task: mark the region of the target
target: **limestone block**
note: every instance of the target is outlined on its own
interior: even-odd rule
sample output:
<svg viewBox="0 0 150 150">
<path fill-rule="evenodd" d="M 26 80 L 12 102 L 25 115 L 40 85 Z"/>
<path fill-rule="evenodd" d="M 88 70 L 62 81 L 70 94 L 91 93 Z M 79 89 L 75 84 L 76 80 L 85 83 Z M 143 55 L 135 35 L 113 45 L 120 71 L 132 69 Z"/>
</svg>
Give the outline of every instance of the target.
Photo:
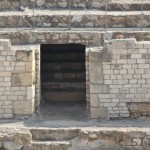
<svg viewBox="0 0 150 150">
<path fill-rule="evenodd" d="M 4 142 L 3 146 L 5 150 L 21 150 L 23 146 L 23 145 L 18 144 L 10 141 L 6 142 Z"/>
<path fill-rule="evenodd" d="M 97 139 L 97 138 L 89 140 L 85 140 L 78 138 L 76 138 L 72 140 L 72 143 L 70 148 L 68 149 L 71 150 L 123 150 L 123 148 L 118 144 L 112 140 L 106 139 L 105 140 L 101 139 Z M 96 135 L 95 136 L 96 138 Z"/>
<path fill-rule="evenodd" d="M 14 101 L 13 104 L 13 111 L 15 115 L 33 115 L 34 111 L 34 99 L 30 100 L 18 101 Z"/>
<path fill-rule="evenodd" d="M 144 42 L 144 48 L 150 48 L 150 42 L 146 41 L 148 42 Z"/>
<path fill-rule="evenodd" d="M 109 89 L 107 85 L 94 84 L 90 84 L 90 93 L 108 93 L 109 91 Z"/>
<path fill-rule="evenodd" d="M 96 119 L 97 118 L 108 118 L 108 112 L 107 108 L 103 107 L 93 108 L 92 106 L 90 109 L 91 114 L 91 118 L 95 119 L 94 118 Z"/>
<path fill-rule="evenodd" d="M 33 87 L 27 87 L 27 91 L 26 89 L 27 93 L 26 92 L 27 95 L 27 100 L 31 100 L 34 99 L 35 95 L 35 86 L 31 86 Z"/>
<path fill-rule="evenodd" d="M 31 73 L 12 73 L 12 86 L 32 86 L 33 82 L 33 74 Z"/>
<path fill-rule="evenodd" d="M 94 140 L 96 140 L 98 137 L 98 135 L 93 133 L 91 133 L 88 135 L 89 139 Z"/>
<path fill-rule="evenodd" d="M 128 105 L 130 116 L 132 118 L 136 118 L 144 116 L 150 116 L 150 103 L 147 102 L 143 103 L 145 102 L 141 103 L 133 103 L 135 102 L 131 103 Z"/>
<path fill-rule="evenodd" d="M 95 84 L 100 83 L 102 84 L 103 82 L 103 68 L 101 60 L 102 55 L 101 57 L 101 49 L 95 48 L 90 48 L 89 55 L 89 68 L 90 82 L 93 83 L 97 83 Z"/>
<path fill-rule="evenodd" d="M 33 50 L 28 50 L 30 51 L 16 51 L 16 60 L 19 61 L 30 61 L 34 60 L 35 56 L 35 54 Z"/>
<path fill-rule="evenodd" d="M 90 103 L 91 107 L 98 107 L 99 105 L 98 95 L 96 94 L 90 94 Z"/>
<path fill-rule="evenodd" d="M 102 85 L 103 81 L 103 76 L 102 71 L 103 73 L 102 65 L 99 61 L 99 63 L 90 62 L 89 66 L 90 66 L 89 72 L 90 80 L 91 83 L 101 83 Z"/>
<path fill-rule="evenodd" d="M 9 39 L 0 39 L 0 51 L 3 50 L 11 50 L 11 43 Z"/>
<path fill-rule="evenodd" d="M 32 63 L 30 62 L 26 62 L 26 71 L 27 71 L 31 72 L 32 70 Z"/>
<path fill-rule="evenodd" d="M 32 135 L 29 130 L 23 129 L 21 130 L 17 133 L 15 133 L 14 137 L 14 141 L 19 144 L 24 144 L 22 145 L 29 143 L 31 143 L 32 139 Z"/>
<path fill-rule="evenodd" d="M 126 50 L 128 48 L 132 48 L 132 45 L 136 43 L 136 40 L 132 38 L 130 39 L 117 39 L 110 41 L 112 42 L 107 42 L 107 41 L 105 42 L 109 45 L 107 45 L 108 51 L 113 53 L 113 51 L 116 55 L 116 48 L 119 52 L 121 48 L 121 50 L 125 49 Z"/>
</svg>

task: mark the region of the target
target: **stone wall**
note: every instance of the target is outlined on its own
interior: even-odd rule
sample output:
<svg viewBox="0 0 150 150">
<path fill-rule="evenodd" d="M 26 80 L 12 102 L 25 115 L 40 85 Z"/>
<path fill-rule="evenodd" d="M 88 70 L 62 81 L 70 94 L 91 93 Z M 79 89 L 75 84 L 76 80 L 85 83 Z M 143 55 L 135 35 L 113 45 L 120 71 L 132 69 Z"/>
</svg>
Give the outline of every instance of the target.
<svg viewBox="0 0 150 150">
<path fill-rule="evenodd" d="M 150 116 L 150 110 L 149 112 L 150 104 L 150 85 L 149 87 L 150 79 L 150 64 L 149 60 L 150 54 L 150 42 L 136 42 L 135 39 L 122 39 L 118 40 L 113 40 L 105 43 L 104 47 L 86 47 L 86 100 L 90 105 L 90 112 L 92 118 L 115 118 L 130 117 L 135 118 L 143 116 Z M 24 48 L 21 46 L 16 47 L 11 45 L 9 40 L 0 40 L 0 118 L 12 118 L 16 116 L 20 116 L 33 115 L 34 111 L 39 109 L 41 97 L 40 88 L 40 47 L 28 47 Z"/>
<path fill-rule="evenodd" d="M 131 117 L 149 116 L 150 90 L 149 81 L 150 83 L 150 63 L 149 59 L 150 55 L 150 42 L 136 42 L 135 39 L 123 39 L 121 40 L 115 40 L 106 43 L 102 49 L 91 48 L 90 51 L 90 67 L 89 65 L 90 70 L 89 75 L 90 73 L 90 94 L 91 110 L 91 114 L 92 118 L 106 118 Z M 137 109 L 141 107 L 143 109 Z"/>
<path fill-rule="evenodd" d="M 16 115 L 32 115 L 34 111 L 35 88 L 35 83 L 34 85 L 35 79 L 35 51 L 33 50 L 16 50 L 12 49 L 11 45 L 9 40 L 0 40 L 0 118 L 11 118 L 15 116 Z"/>
</svg>

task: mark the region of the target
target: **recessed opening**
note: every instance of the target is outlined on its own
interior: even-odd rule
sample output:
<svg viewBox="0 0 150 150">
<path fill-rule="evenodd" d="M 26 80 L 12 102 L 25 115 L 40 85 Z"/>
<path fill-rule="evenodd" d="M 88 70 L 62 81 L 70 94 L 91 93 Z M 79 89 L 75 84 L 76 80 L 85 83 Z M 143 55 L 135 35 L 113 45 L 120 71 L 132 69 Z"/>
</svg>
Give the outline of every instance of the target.
<svg viewBox="0 0 150 150">
<path fill-rule="evenodd" d="M 67 119 L 76 119 L 80 118 L 85 117 L 86 113 L 86 86 L 85 63 L 85 47 L 84 45 L 76 44 L 65 44 L 57 45 L 43 44 L 45 45 L 41 45 L 41 110 L 42 114 L 46 115 L 51 118 L 58 119 L 66 118 Z"/>
</svg>

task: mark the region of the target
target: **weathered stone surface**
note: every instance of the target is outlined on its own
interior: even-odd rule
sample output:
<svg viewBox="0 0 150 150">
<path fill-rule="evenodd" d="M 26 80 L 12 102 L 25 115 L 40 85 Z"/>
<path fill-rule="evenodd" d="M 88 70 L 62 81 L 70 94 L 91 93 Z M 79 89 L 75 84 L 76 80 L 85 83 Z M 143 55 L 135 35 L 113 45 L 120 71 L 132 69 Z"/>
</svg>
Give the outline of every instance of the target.
<svg viewBox="0 0 150 150">
<path fill-rule="evenodd" d="M 96 48 L 93 48 L 89 49 L 89 71 L 90 81 L 91 83 L 95 83 L 98 84 L 98 83 L 102 84 L 103 82 L 102 66 L 101 59 L 101 49 L 99 48 L 100 49 Z"/>
<path fill-rule="evenodd" d="M 33 87 L 28 87 L 27 89 L 27 93 L 26 94 L 27 96 L 27 100 L 31 100 L 35 98 L 35 86 L 31 86 Z"/>
<path fill-rule="evenodd" d="M 80 149 L 85 150 L 123 150 L 120 145 L 119 145 L 112 141 L 106 140 L 100 140 L 88 141 L 76 138 L 76 140 L 75 138 L 72 142 L 72 147 L 68 149 L 71 150 L 82 150 Z"/>
<path fill-rule="evenodd" d="M 99 105 L 98 95 L 96 94 L 90 94 L 90 103 L 91 107 L 98 107 Z"/>
<path fill-rule="evenodd" d="M 101 93 L 108 93 L 109 91 L 109 87 L 106 85 L 101 85 L 97 83 L 98 84 L 90 84 L 90 90 L 91 94 L 98 93 L 96 94 Z"/>
<path fill-rule="evenodd" d="M 97 134 L 92 133 L 87 136 L 92 140 L 96 140 L 98 138 Z"/>
<path fill-rule="evenodd" d="M 70 144 L 68 143 L 70 142 L 64 142 L 66 141 L 59 142 L 55 141 L 51 142 L 39 141 L 41 142 L 33 142 L 30 144 L 25 145 L 23 148 L 23 150 L 52 150 L 50 149 L 55 150 L 68 150 Z"/>
<path fill-rule="evenodd" d="M 14 136 L 14 141 L 19 144 L 24 145 L 29 144 L 27 143 L 31 143 L 32 139 L 32 136 L 30 132 L 31 131 L 24 130 L 20 130 L 18 134 L 17 132 Z"/>
<path fill-rule="evenodd" d="M 21 150 L 25 144 L 27 144 L 31 142 L 32 138 L 32 136 L 29 130 L 28 129 L 10 128 L 6 127 L 8 128 L 0 128 L 0 149 L 5 150 Z"/>
<path fill-rule="evenodd" d="M 13 142 L 9 141 L 11 142 L 7 141 L 9 142 L 4 142 L 3 146 L 5 150 L 21 150 L 23 146 L 24 145 L 17 144 Z"/>
<path fill-rule="evenodd" d="M 71 20 L 71 27 L 74 28 L 84 28 L 88 27 L 93 28 L 103 28 L 103 31 L 106 23 L 104 12 L 98 11 L 94 11 L 90 9 L 89 9 L 87 14 L 85 9 L 80 10 L 80 13 L 73 11 L 72 11 L 69 16 L 68 11 L 69 10 L 53 10 L 53 13 L 49 13 L 49 10 L 45 10 L 41 9 L 39 13 L 39 11 L 35 9 L 34 14 L 34 16 L 31 11 L 32 10 L 25 9 L 28 11 L 21 12 L 18 14 L 19 13 L 13 14 L 11 16 L 6 13 L 0 14 L 0 21 L 1 19 L 0 26 L 1 28 L 8 27 L 6 28 L 23 27 L 31 27 L 34 22 L 35 27 L 55 27 L 59 28 L 64 27 L 68 28 L 69 20 L 70 18 Z M 121 14 L 123 13 L 113 12 L 109 12 L 108 10 L 107 15 L 108 19 L 107 20 L 107 25 L 111 28 L 135 28 L 133 27 L 139 28 L 139 26 L 142 26 L 142 22 L 145 28 L 150 26 L 149 25 L 149 14 L 146 10 L 143 15 L 143 19 L 141 22 L 141 17 L 138 16 L 141 15 L 141 12 L 136 12 L 130 11 L 127 13 Z M 56 40 L 58 39 L 59 35 L 57 36 L 52 37 Z M 58 14 L 59 18 L 55 15 L 53 14 Z M 135 20 L 137 21 L 135 23 L 134 19 Z M 9 21 L 10 22 L 12 23 L 10 25 Z M 42 14 L 42 18 L 41 20 L 41 16 Z M 87 36 L 89 36 L 88 33 Z"/>
<path fill-rule="evenodd" d="M 45 141 L 43 140 L 47 141 L 50 140 L 54 141 L 59 140 L 59 141 L 66 140 L 70 140 L 78 136 L 79 134 L 79 129 L 65 129 L 61 128 L 57 129 L 58 128 L 54 128 L 52 129 L 31 129 L 31 132 L 33 140 L 38 140 L 38 141 L 40 140 Z"/>
<path fill-rule="evenodd" d="M 130 10 L 134 11 L 141 10 L 141 2 L 137 0 L 131 1 L 123 0 L 118 2 L 118 0 L 107 0 L 108 6 L 107 5 L 109 11 L 120 11 L 120 8 L 121 7 L 122 9 L 126 11 Z M 71 8 L 72 9 L 80 9 L 84 8 L 88 9 L 88 8 L 101 10 L 105 10 L 105 1 L 103 0 L 81 0 L 79 1 L 73 0 L 70 2 Z M 35 3 L 35 5 L 36 7 L 45 8 L 45 4 L 50 8 L 65 9 L 69 7 L 69 2 L 66 0 L 50 0 L 52 1 L 46 0 L 36 0 Z M 18 1 L 18 0 L 9 1 L 10 4 L 9 6 L 4 0 L 1 0 L 1 10 L 6 10 L 10 9 L 10 5 L 15 9 L 18 10 L 20 7 L 21 6 L 25 8 L 27 7 L 32 8 L 32 1 L 28 0 L 22 0 Z M 145 0 L 142 2 L 146 5 L 144 5 L 144 10 L 149 10 L 150 6 L 149 1 Z M 120 7 L 118 7 L 117 8 L 118 4 Z"/>
<path fill-rule="evenodd" d="M 2 139 L 0 139 L 2 142 L 1 146 L 0 144 L 0 149 L 5 150 L 60 150 L 148 150 L 149 148 L 149 142 L 150 132 L 149 128 L 127 127 L 117 128 L 119 127 L 111 127 L 109 126 L 108 128 L 104 127 L 88 127 L 75 129 L 69 128 L 38 128 L 30 129 L 31 133 L 30 133 L 28 129 L 20 128 L 1 128 L 0 133 L 0 137 L 5 137 Z M 32 132 L 33 136 L 32 142 L 31 140 L 31 134 Z"/>
<path fill-rule="evenodd" d="M 22 50 L 16 52 L 16 60 L 19 61 L 23 61 L 32 62 L 30 61 L 34 60 L 34 52 L 32 50 L 28 51 L 20 51 Z"/>
<path fill-rule="evenodd" d="M 40 9 L 42 11 L 35 10 L 34 15 L 30 14 L 30 10 L 24 7 L 29 6 L 30 9 L 33 6 L 31 0 L 21 0 L 20 2 L 17 0 L 12 0 L 14 1 L 9 3 L 15 8 L 22 7 L 24 12 L 15 13 L 3 12 L 0 13 L 0 26 L 5 28 L 8 27 L 29 27 L 28 22 L 35 25 L 34 29 L 25 30 L 11 29 L 1 30 L 0 38 L 4 38 L 11 39 L 13 44 L 28 44 L 26 43 L 50 44 L 79 43 L 90 46 L 97 46 L 102 45 L 104 39 L 108 39 L 132 37 L 136 38 L 138 40 L 149 40 L 149 32 L 144 29 L 141 31 L 131 31 L 134 29 L 129 29 L 127 33 L 124 29 L 114 29 L 116 28 L 133 27 L 137 29 L 143 25 L 145 27 L 149 27 L 149 12 L 144 12 L 141 19 L 141 12 L 135 12 L 131 11 L 123 13 L 113 12 L 107 12 L 107 24 L 108 28 L 120 31 L 111 31 L 111 33 L 107 34 L 104 29 L 100 32 L 99 27 L 106 25 L 106 17 L 102 11 L 96 11 L 90 10 L 87 12 L 84 8 L 95 8 L 99 10 L 104 10 L 106 1 L 84 0 L 80 0 L 80 2 L 73 0 L 70 2 L 71 8 L 80 8 L 81 10 L 79 15 L 77 11 L 71 11 L 70 16 L 68 14 L 68 10 L 53 10 L 53 13 L 49 14 L 49 11 Z M 113 40 L 111 44 L 105 43 L 107 44 L 105 53 L 101 55 L 95 51 L 90 56 L 89 63 L 87 66 L 87 96 L 88 102 L 91 93 L 97 94 L 97 98 L 91 97 L 91 112 L 98 117 L 100 111 L 98 107 L 100 106 L 108 109 L 107 116 L 114 117 L 129 117 L 129 111 L 127 105 L 128 103 L 137 102 L 137 103 L 144 102 L 150 102 L 149 85 L 149 66 L 149 43 L 142 44 L 138 44 L 133 40 Z M 32 100 L 36 97 L 38 99 L 40 91 L 39 86 L 40 78 L 39 72 L 40 64 L 38 58 L 35 66 L 34 53 L 30 52 L 33 50 L 22 50 L 15 55 L 10 52 L 10 45 L 6 41 L 6 45 L 4 41 L 2 45 L 0 41 L 0 62 L 0 85 L 2 88 L 0 93 L 1 97 L 0 98 L 1 102 L 0 107 L 0 118 L 9 118 L 13 116 L 14 108 L 13 107 L 16 103 L 16 111 L 21 113 L 21 109 L 17 109 L 20 107 L 24 110 L 20 103 L 25 105 L 24 107 L 29 106 L 28 102 L 21 103 L 24 101 L 31 100 L 32 102 L 31 107 L 34 107 Z M 142 5 L 145 10 L 149 10 L 149 2 L 145 4 L 145 0 L 143 6 L 140 1 L 129 2 L 125 1 L 119 2 L 109 0 L 107 10 L 119 10 L 117 3 L 125 10 L 140 10 Z M 45 3 L 51 8 L 68 8 L 69 4 L 69 1 L 63 0 L 44 0 L 43 2 L 40 0 L 36 0 L 35 5 L 41 8 L 45 7 Z M 84 28 L 87 27 L 91 28 L 95 27 L 99 29 L 91 29 L 91 31 L 83 29 L 77 31 L 62 29 L 54 33 L 53 30 L 45 29 L 45 27 L 67 27 L 71 20 L 72 27 Z M 1 0 L 1 6 L 8 10 L 8 5 L 4 4 L 4 0 Z M 30 88 L 36 83 L 36 89 Z M 102 55 L 109 56 L 104 60 Z M 36 27 L 44 27 L 44 29 L 37 29 Z M 37 74 L 35 80 L 35 70 L 37 69 Z M 147 112 L 141 113 L 147 116 L 148 110 Z M 33 108 L 30 108 L 30 112 L 33 112 Z M 34 89 L 37 92 L 35 97 Z M 143 112 L 143 107 L 139 109 Z M 25 64 L 30 62 L 33 64 Z M 90 87 L 88 83 L 92 83 Z M 60 77 L 58 74 L 56 77 Z"/>
<path fill-rule="evenodd" d="M 12 73 L 12 86 L 32 86 L 33 82 L 33 80 L 32 73 Z"/>
<path fill-rule="evenodd" d="M 13 111 L 15 115 L 33 115 L 35 107 L 33 106 L 35 106 L 34 102 L 35 104 L 34 99 L 31 100 L 24 100 L 20 101 L 22 100 L 18 101 L 14 101 L 13 104 Z"/>
<path fill-rule="evenodd" d="M 136 103 L 132 102 L 134 103 L 129 103 L 128 108 L 129 106 L 129 110 L 130 116 L 132 118 L 145 117 L 143 116 L 147 117 L 150 117 L 150 103 Z"/>
<path fill-rule="evenodd" d="M 91 114 L 91 118 L 108 118 L 108 112 L 107 108 L 101 107 L 95 108 L 91 107 L 90 110 Z"/>
<path fill-rule="evenodd" d="M 11 50 L 11 43 L 9 39 L 0 39 L 0 51 L 6 50 L 4 51 L 10 51 Z M 11 53 L 12 52 L 10 52 L 10 53 Z"/>
</svg>

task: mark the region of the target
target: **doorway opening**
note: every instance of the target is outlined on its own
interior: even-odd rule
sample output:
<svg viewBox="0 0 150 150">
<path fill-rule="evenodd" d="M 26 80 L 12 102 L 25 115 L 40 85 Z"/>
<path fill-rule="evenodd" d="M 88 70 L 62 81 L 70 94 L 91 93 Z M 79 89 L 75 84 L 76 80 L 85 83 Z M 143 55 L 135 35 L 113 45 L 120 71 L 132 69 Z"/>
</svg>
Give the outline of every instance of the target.
<svg viewBox="0 0 150 150">
<path fill-rule="evenodd" d="M 59 45 L 51 44 L 43 44 L 45 45 L 41 45 L 41 114 L 52 119 L 83 119 L 87 117 L 86 108 L 86 79 L 85 58 L 85 47 L 84 45 L 76 44 L 63 44 Z"/>
</svg>

